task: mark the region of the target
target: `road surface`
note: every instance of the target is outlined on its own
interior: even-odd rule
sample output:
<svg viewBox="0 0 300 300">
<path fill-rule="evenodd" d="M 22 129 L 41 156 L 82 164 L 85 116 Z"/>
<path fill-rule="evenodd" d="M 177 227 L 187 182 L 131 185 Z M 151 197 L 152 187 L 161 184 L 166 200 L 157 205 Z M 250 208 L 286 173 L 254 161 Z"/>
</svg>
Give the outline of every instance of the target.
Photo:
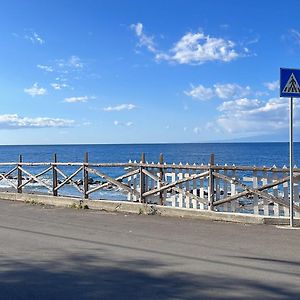
<svg viewBox="0 0 300 300">
<path fill-rule="evenodd" d="M 69 208 L 57 208 L 5 201 L 0 201 L 0 299 L 164 299 L 300 299 L 300 230 L 279 229 L 274 226 L 258 225 L 247 225 L 154 216 L 146 216 L 73 209 Z"/>
</svg>

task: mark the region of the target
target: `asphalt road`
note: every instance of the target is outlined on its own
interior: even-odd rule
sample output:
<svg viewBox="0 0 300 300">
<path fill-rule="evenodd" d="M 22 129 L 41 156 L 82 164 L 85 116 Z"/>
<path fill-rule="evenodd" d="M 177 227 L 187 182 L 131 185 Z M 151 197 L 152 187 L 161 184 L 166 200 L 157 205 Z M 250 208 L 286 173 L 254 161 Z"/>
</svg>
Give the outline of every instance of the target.
<svg viewBox="0 0 300 300">
<path fill-rule="evenodd" d="M 45 207 L 5 201 L 0 202 L 0 299 L 300 299 L 300 230 L 279 229 L 274 226 L 256 225 L 245 225 L 154 216 L 144 216 L 107 213 L 102 211 L 95 211 Z"/>
</svg>

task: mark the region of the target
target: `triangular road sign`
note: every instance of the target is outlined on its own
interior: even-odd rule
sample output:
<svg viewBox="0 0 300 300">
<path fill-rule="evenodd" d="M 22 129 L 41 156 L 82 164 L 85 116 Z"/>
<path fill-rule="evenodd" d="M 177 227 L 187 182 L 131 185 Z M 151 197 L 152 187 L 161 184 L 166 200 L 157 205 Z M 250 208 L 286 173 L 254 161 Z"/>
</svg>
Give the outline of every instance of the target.
<svg viewBox="0 0 300 300">
<path fill-rule="evenodd" d="M 296 94 L 300 93 L 300 87 L 298 83 L 296 78 L 292 72 L 282 92 L 287 93 L 294 94 Z"/>
</svg>

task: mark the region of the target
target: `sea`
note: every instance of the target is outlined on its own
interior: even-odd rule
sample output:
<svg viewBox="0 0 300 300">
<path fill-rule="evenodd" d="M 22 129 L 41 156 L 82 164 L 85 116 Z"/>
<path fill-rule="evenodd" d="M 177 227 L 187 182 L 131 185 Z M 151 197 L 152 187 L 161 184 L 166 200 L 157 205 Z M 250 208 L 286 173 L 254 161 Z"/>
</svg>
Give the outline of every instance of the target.
<svg viewBox="0 0 300 300">
<path fill-rule="evenodd" d="M 258 166 L 274 166 L 281 167 L 289 165 L 289 143 L 273 142 L 275 143 L 209 143 L 143 144 L 87 144 L 65 145 L 4 145 L 0 146 L 0 162 L 17 162 L 21 153 L 24 162 L 51 162 L 55 152 L 59 162 L 82 162 L 84 158 L 85 153 L 88 152 L 89 158 L 89 162 L 98 163 L 105 162 L 117 162 L 140 161 L 141 153 L 144 153 L 146 161 L 157 163 L 162 152 L 165 163 L 200 164 L 208 164 L 210 159 L 210 154 L 215 154 L 215 163 L 221 165 L 225 164 L 229 165 Z M 120 195 L 120 191 L 116 190 L 103 191 L 93 194 L 93 198 L 107 198 L 120 200 L 125 197 Z M 294 164 L 300 166 L 300 143 L 294 143 Z M 120 168 L 112 168 L 105 170 L 108 175 L 116 177 L 124 173 L 124 170 Z M 37 183 L 27 185 L 27 189 L 34 192 L 45 192 L 45 188 Z M 80 196 L 73 187 L 69 186 L 62 189 L 60 194 Z M 35 174 L 43 170 L 42 166 L 29 169 Z M 73 173 L 75 169 L 70 167 L 62 170 L 68 175 Z M 4 180 L 0 180 L 0 188 L 8 188 L 9 186 Z M 10 167 L 1 167 L 0 172 L 7 172 Z M 48 174 L 48 180 L 51 181 L 51 174 Z"/>
</svg>

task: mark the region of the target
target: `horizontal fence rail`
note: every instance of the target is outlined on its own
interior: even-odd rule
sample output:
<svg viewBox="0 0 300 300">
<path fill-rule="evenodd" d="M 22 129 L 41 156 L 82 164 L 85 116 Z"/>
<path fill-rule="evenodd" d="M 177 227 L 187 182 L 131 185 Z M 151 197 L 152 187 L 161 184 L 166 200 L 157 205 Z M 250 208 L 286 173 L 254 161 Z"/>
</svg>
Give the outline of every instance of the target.
<svg viewBox="0 0 300 300">
<path fill-rule="evenodd" d="M 275 167 L 239 166 L 219 165 L 215 164 L 213 154 L 208 165 L 186 164 L 166 164 L 161 154 L 158 163 L 149 163 L 144 160 L 146 155 L 142 154 L 140 162 L 114 163 L 90 163 L 86 152 L 83 162 L 58 162 L 55 154 L 52 162 L 24 162 L 21 154 L 18 162 L 0 162 L 0 181 L 17 193 L 28 192 L 53 194 L 53 196 L 66 195 L 76 196 L 86 199 L 94 196 L 94 199 L 109 199 L 113 192 L 118 194 L 119 199 L 130 201 L 163 205 L 182 208 L 200 210 L 212 210 L 218 212 L 230 212 L 269 216 L 289 217 L 289 186 L 290 182 L 289 169 L 285 165 L 281 168 Z M 296 217 L 300 217 L 299 185 L 300 177 L 300 169 L 295 166 L 293 180 L 294 202 L 294 213 Z M 106 196 L 100 195 L 101 192 L 106 192 Z"/>
</svg>

